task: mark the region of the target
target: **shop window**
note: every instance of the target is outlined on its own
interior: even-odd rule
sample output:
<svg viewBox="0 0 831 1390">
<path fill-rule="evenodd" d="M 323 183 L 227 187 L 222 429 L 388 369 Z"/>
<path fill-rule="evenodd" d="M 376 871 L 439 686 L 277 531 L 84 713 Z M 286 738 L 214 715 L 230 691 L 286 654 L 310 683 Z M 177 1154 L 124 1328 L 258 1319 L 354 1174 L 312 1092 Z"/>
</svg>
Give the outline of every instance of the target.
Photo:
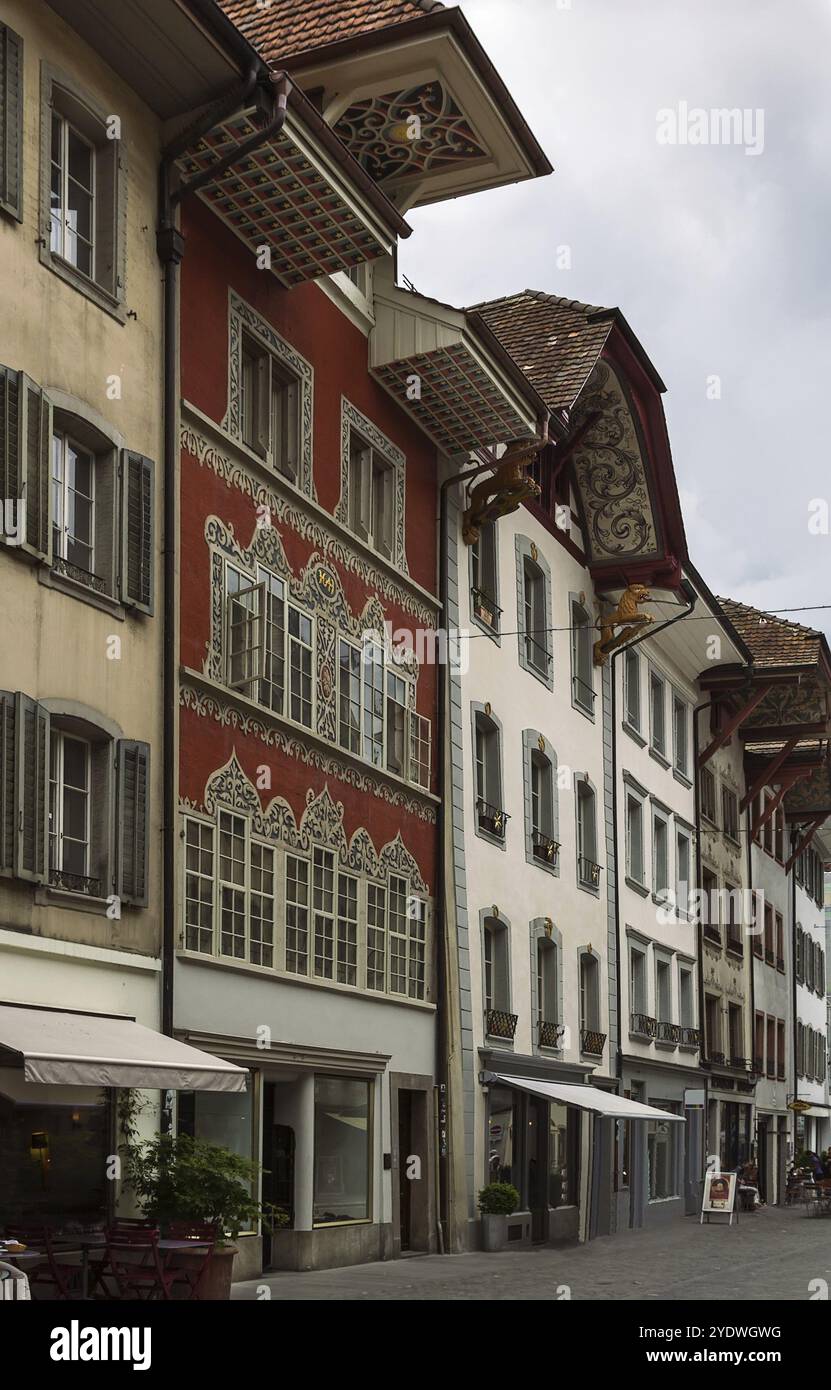
<svg viewBox="0 0 831 1390">
<path fill-rule="evenodd" d="M 254 1140 L 255 1132 L 253 1079 L 250 1073 L 246 1076 L 246 1091 L 227 1093 L 207 1091 L 183 1091 L 177 1093 L 177 1129 L 179 1133 L 222 1147 L 249 1161 L 254 1158 Z M 241 1229 L 248 1231 L 253 1230 L 253 1223 L 246 1223 Z M 249 1191 L 255 1195 L 253 1183 Z"/>
<path fill-rule="evenodd" d="M 677 1122 L 656 1120 L 647 1122 L 647 1135 L 648 1166 L 649 1174 L 649 1201 L 655 1201 L 677 1197 L 679 1184 L 674 1131 Z M 677 1103 L 650 1098 L 650 1104 L 671 1114 L 679 1114 Z"/>
<path fill-rule="evenodd" d="M 279 363 L 271 353 L 253 337 L 244 333 L 242 340 L 242 359 L 240 389 L 240 407 L 242 440 L 271 467 L 293 481 L 297 481 L 299 466 L 299 444 L 300 432 L 299 417 L 300 383 L 283 363 Z"/>
<path fill-rule="evenodd" d="M 518 1118 L 515 1113 L 515 1093 L 507 1088 L 493 1086 L 488 1089 L 488 1182 L 510 1183 L 521 1190 L 521 1175 L 516 1147 L 519 1134 Z"/>
<path fill-rule="evenodd" d="M 573 1109 L 557 1102 L 550 1102 L 549 1108 L 548 1181 L 548 1203 L 551 1208 L 576 1205 L 578 1200 L 577 1191 L 577 1168 L 578 1116 Z"/>
<path fill-rule="evenodd" d="M 3 1066 L 0 1070 L 0 1150 L 2 1154 L 2 1222 L 11 1225 L 48 1225 L 59 1228 L 70 1222 L 78 1227 L 105 1221 L 110 1185 L 106 1180 L 107 1156 L 110 1152 L 110 1113 L 105 1094 L 93 1088 L 46 1087 L 24 1081 L 23 1069 Z"/>
<path fill-rule="evenodd" d="M 371 1220 L 372 1140 L 371 1083 L 365 1079 L 316 1076 L 314 1103 L 314 1178 L 313 1221 L 316 1226 Z"/>
</svg>

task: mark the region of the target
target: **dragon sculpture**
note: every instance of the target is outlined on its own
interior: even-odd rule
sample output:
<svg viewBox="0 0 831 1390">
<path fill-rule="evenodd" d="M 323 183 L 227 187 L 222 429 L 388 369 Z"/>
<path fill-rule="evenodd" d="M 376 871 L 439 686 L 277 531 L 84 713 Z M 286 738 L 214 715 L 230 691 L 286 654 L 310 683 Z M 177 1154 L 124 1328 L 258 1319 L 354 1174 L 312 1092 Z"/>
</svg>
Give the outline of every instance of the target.
<svg viewBox="0 0 831 1390">
<path fill-rule="evenodd" d="M 653 622 L 652 616 L 638 611 L 640 605 L 650 600 L 651 596 L 646 586 L 640 583 L 629 584 L 622 594 L 616 607 L 598 619 L 600 636 L 593 649 L 595 666 L 604 664 L 609 654 L 631 638 L 644 626 Z M 615 628 L 621 628 L 621 631 L 615 634 Z"/>
</svg>

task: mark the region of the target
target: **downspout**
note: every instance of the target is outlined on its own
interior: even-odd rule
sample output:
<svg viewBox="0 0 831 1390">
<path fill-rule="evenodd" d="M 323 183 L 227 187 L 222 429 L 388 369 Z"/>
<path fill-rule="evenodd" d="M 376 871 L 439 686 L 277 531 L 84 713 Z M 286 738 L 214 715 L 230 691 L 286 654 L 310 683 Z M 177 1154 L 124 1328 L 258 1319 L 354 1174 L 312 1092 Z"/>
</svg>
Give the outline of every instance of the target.
<svg viewBox="0 0 831 1390">
<path fill-rule="evenodd" d="M 173 1035 L 173 975 L 175 955 L 176 903 L 175 878 L 175 840 L 177 821 L 177 648 L 176 575 L 178 500 L 178 382 L 179 268 L 184 251 L 184 239 L 176 224 L 176 209 L 184 193 L 207 180 L 199 177 L 175 192 L 171 186 L 173 164 L 215 126 L 239 109 L 252 96 L 261 70 L 251 67 L 246 78 L 177 137 L 163 151 L 159 169 L 159 222 L 156 247 L 163 266 L 163 378 L 164 450 L 163 557 L 164 602 L 163 611 L 163 853 L 162 993 L 161 1023 L 164 1034 Z M 252 148 L 255 141 L 263 141 L 279 131 L 285 119 L 289 80 L 282 73 L 277 80 L 277 112 L 270 122 L 211 168 L 210 177 Z"/>
</svg>

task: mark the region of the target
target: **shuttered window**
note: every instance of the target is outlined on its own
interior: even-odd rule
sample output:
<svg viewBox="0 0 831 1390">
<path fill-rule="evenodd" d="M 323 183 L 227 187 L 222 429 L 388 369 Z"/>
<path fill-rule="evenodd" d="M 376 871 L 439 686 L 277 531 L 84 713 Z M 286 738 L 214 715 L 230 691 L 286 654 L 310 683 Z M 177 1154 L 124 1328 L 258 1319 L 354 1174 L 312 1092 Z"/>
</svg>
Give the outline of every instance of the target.
<svg viewBox="0 0 831 1390">
<path fill-rule="evenodd" d="M 122 506 L 121 529 L 121 577 L 120 596 L 122 603 L 149 614 L 153 614 L 153 596 L 154 465 L 151 460 L 140 454 L 124 449 L 121 456 L 121 488 Z"/>
<path fill-rule="evenodd" d="M 22 118 L 23 96 L 23 43 L 21 38 L 5 25 L 0 24 L 0 209 L 22 221 Z"/>
<path fill-rule="evenodd" d="M 37 703 L 22 693 L 0 692 L 0 856 L 0 870 L 3 874 L 36 882 L 44 881 L 47 870 L 47 777 L 49 738 L 49 716 Z"/>
<path fill-rule="evenodd" d="M 123 902 L 146 906 L 148 901 L 149 803 L 150 799 L 149 774 L 150 749 L 147 743 L 128 740 L 118 740 L 116 761 L 117 841 L 116 892 Z"/>
</svg>

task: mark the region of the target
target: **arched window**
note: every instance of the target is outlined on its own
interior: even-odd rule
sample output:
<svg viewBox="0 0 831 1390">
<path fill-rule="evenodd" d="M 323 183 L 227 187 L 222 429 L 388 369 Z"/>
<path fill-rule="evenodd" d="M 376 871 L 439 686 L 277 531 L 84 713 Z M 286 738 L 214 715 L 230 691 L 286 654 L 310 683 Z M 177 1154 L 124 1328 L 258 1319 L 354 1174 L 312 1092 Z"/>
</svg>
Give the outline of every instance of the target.
<svg viewBox="0 0 831 1390">
<path fill-rule="evenodd" d="M 507 924 L 496 917 L 490 916 L 483 920 L 483 996 L 485 1019 L 485 1031 L 488 1036 L 505 1039 L 513 1039 L 517 1018 L 511 1012 L 510 979 L 510 942 Z"/>
<path fill-rule="evenodd" d="M 596 795 L 590 783 L 584 777 L 577 780 L 577 824 L 578 882 L 581 886 L 597 889 L 599 885 L 600 869 L 597 858 Z"/>
<path fill-rule="evenodd" d="M 599 982 L 599 970 L 597 957 L 585 950 L 580 956 L 580 1012 L 581 1028 L 584 1035 L 588 1032 L 595 1032 L 599 1029 L 600 1013 Z"/>
</svg>

